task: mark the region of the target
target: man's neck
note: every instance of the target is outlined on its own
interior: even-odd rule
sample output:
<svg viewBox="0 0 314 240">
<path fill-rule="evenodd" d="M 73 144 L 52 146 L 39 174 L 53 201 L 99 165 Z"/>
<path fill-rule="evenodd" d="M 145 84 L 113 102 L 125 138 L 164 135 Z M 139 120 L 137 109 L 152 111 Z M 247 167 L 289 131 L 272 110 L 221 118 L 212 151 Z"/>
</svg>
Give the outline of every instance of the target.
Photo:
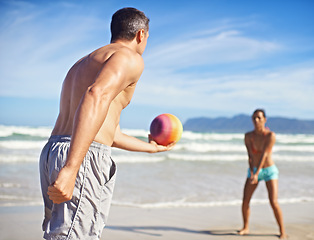
<svg viewBox="0 0 314 240">
<path fill-rule="evenodd" d="M 136 43 L 135 45 L 134 40 L 132 41 L 123 40 L 119 39 L 119 40 L 112 41 L 111 44 L 119 44 L 131 49 L 135 51 L 136 51 Z"/>
</svg>

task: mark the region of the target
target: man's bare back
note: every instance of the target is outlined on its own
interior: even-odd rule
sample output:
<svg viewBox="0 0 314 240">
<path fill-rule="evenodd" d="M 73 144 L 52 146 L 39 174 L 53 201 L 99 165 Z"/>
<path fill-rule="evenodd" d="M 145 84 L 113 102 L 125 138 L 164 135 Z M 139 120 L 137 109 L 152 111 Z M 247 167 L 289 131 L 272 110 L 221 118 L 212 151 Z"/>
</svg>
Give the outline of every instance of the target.
<svg viewBox="0 0 314 240">
<path fill-rule="evenodd" d="M 127 52 L 131 51 L 121 44 L 110 44 L 95 51 L 76 62 L 69 71 L 64 81 L 61 94 L 60 107 L 60 112 L 52 133 L 52 135 L 72 135 L 74 118 L 82 97 L 90 86 L 94 83 L 96 78 L 103 67 L 108 61 L 112 55 L 118 52 Z M 131 84 L 129 85 L 118 94 L 111 103 L 106 118 L 101 127 L 94 140 L 108 146 L 112 146 L 115 130 L 118 124 L 121 112 L 129 103 L 133 95 L 138 78 L 135 78 Z"/>
</svg>

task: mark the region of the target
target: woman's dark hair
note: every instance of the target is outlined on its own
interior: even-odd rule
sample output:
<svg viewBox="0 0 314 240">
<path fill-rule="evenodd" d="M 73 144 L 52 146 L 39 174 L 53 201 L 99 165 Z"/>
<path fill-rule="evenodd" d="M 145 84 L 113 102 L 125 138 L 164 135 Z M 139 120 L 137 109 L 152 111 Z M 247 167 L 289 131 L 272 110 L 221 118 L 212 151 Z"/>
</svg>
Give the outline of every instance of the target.
<svg viewBox="0 0 314 240">
<path fill-rule="evenodd" d="M 264 118 L 266 118 L 266 114 L 264 109 L 257 109 L 254 111 L 252 116 L 257 113 L 260 112 L 263 114 Z"/>
<path fill-rule="evenodd" d="M 138 10 L 134 8 L 122 8 L 113 14 L 111 24 L 111 42 L 120 39 L 133 40 L 136 34 L 140 29 L 144 29 L 146 34 L 149 29 L 149 20 L 143 12 Z"/>
</svg>

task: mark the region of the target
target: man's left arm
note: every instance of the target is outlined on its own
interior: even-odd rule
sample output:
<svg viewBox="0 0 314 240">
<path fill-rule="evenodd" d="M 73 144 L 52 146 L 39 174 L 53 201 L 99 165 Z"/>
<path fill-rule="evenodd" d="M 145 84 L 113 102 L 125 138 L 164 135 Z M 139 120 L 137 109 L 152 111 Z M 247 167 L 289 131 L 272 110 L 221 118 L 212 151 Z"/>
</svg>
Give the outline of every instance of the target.
<svg viewBox="0 0 314 240">
<path fill-rule="evenodd" d="M 168 151 L 172 149 L 176 143 L 172 143 L 166 146 L 160 145 L 159 145 L 149 137 L 149 142 L 145 142 L 139 139 L 125 134 L 121 132 L 120 126 L 118 125 L 115 132 L 114 140 L 112 146 L 118 148 L 130 151 L 143 152 L 152 153 Z"/>
</svg>

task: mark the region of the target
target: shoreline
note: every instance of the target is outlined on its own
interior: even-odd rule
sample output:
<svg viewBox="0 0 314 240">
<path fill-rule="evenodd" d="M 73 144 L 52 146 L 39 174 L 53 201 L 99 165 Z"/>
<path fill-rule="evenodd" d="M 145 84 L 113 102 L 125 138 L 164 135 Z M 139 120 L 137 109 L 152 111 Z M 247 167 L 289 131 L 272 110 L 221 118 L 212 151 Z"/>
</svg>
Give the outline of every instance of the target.
<svg viewBox="0 0 314 240">
<path fill-rule="evenodd" d="M 271 208 L 269 204 L 251 205 L 250 234 L 242 237 L 237 235 L 237 231 L 242 227 L 242 220 L 240 206 L 199 207 L 177 208 L 143 208 L 125 207 L 113 205 L 111 208 L 107 225 L 103 231 L 101 239 L 130 240 L 152 240 L 156 239 L 183 240 L 188 240 L 235 239 L 239 240 L 240 238 L 257 240 L 264 239 L 278 239 L 279 231 Z M 12 207 L 0 207 L 0 240 L 33 240 L 42 239 L 41 225 L 43 213 L 43 206 L 24 206 Z M 286 231 L 290 239 L 314 240 L 314 214 L 314 202 L 305 202 L 303 203 L 289 203 L 280 205 L 282 209 L 283 213 Z"/>
</svg>

